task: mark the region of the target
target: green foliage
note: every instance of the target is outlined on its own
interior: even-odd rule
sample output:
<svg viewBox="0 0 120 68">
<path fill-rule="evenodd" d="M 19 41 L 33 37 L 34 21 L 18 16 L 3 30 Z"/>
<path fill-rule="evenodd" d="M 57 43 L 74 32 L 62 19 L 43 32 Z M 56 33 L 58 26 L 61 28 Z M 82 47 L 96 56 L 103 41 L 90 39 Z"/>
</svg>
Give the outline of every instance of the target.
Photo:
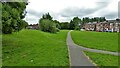
<svg viewBox="0 0 120 68">
<path fill-rule="evenodd" d="M 84 19 L 83 17 L 83 23 L 89 23 L 90 21 L 89 17 L 85 17 Z"/>
<path fill-rule="evenodd" d="M 53 34 L 49 33 L 36 30 L 22 30 L 17 33 L 15 33 L 8 35 L 3 34 L 2 37 L 3 40 L 1 41 L 3 42 L 2 45 L 3 46 L 2 55 L 3 56 L 2 59 L 3 59 L 2 61 L 2 65 L 5 66 L 69 66 L 69 56 L 66 43 L 66 39 L 68 31 L 69 30 L 63 30 L 56 34 Z"/>
<path fill-rule="evenodd" d="M 16 28 L 18 31 L 22 29 L 27 27 L 28 25 L 28 23 L 26 21 L 22 20 L 18 20 L 17 27 Z"/>
<path fill-rule="evenodd" d="M 82 18 L 82 20 L 77 17 L 74 17 L 73 20 L 70 21 L 70 29 L 73 30 L 78 30 L 86 23 L 92 22 L 90 23 L 95 22 L 102 22 L 106 21 L 105 17 L 96 17 L 92 18 L 86 17 Z"/>
<path fill-rule="evenodd" d="M 56 28 L 61 29 L 60 22 L 56 20 L 54 20 L 55 24 L 56 24 Z"/>
<path fill-rule="evenodd" d="M 46 19 L 40 19 L 40 21 L 39 25 L 41 30 L 45 32 L 57 33 L 55 32 L 57 32 L 56 25 L 52 20 Z"/>
<path fill-rule="evenodd" d="M 70 22 L 70 29 L 72 29 L 72 31 L 75 27 L 75 26 L 72 20 Z"/>
<path fill-rule="evenodd" d="M 75 30 L 73 29 L 78 30 L 80 29 L 80 25 L 79 24 L 81 23 L 81 19 L 77 18 L 79 17 L 74 17 L 73 20 L 70 21 L 70 29 Z"/>
<path fill-rule="evenodd" d="M 28 3 L 24 2 L 2 2 L 2 32 L 6 34 L 11 34 L 13 30 L 14 31 L 18 31 L 27 26 L 27 22 L 26 22 L 23 20 L 22 20 L 25 16 L 26 15 L 25 11 L 26 5 Z"/>
<path fill-rule="evenodd" d="M 71 25 L 67 22 L 62 22 L 60 23 L 61 29 L 69 29 L 69 25 Z"/>
<path fill-rule="evenodd" d="M 55 33 L 59 31 L 60 26 L 58 21 L 56 20 L 53 21 L 52 18 L 48 12 L 46 15 L 45 13 L 39 21 L 40 30 L 41 30 L 45 32 Z"/>
<path fill-rule="evenodd" d="M 106 21 L 105 17 L 96 17 L 92 18 L 86 17 L 82 19 L 83 24 L 84 23 L 95 22 L 102 22 Z"/>
<path fill-rule="evenodd" d="M 47 19 L 52 20 L 52 18 L 49 13 L 47 13 L 42 16 L 43 19 Z"/>
</svg>

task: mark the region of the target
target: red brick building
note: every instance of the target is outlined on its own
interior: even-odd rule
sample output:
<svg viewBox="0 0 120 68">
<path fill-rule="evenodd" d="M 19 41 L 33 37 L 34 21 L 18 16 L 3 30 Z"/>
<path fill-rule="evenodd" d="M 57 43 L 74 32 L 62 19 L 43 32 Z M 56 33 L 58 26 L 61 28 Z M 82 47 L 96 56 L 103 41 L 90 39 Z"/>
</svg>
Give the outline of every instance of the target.
<svg viewBox="0 0 120 68">
<path fill-rule="evenodd" d="M 39 29 L 39 25 L 37 24 L 31 24 L 26 28 L 31 29 Z"/>
<path fill-rule="evenodd" d="M 104 32 L 120 32 L 120 22 L 115 20 L 109 21 L 111 20 L 108 21 L 100 22 L 86 23 L 83 25 L 83 28 L 87 31 L 91 31 Z"/>
</svg>

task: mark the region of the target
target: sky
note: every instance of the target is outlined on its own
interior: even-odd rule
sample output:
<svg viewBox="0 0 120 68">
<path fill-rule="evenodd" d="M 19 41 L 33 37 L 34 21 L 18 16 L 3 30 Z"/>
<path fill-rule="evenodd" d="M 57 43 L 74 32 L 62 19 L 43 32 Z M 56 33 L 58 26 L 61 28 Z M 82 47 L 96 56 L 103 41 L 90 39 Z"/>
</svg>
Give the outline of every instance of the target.
<svg viewBox="0 0 120 68">
<path fill-rule="evenodd" d="M 118 18 L 118 4 L 119 0 L 28 0 L 29 2 L 29 3 L 26 8 L 27 14 L 24 20 L 25 20 L 30 24 L 35 24 L 39 22 L 39 20 L 42 16 L 44 14 L 49 12 L 50 14 L 53 18 L 53 20 L 57 20 L 61 22 L 68 22 L 74 18 L 72 17 L 74 17 L 78 16 L 79 18 L 88 17 L 92 18 L 93 17 L 106 17 L 106 19 L 114 19 Z"/>
</svg>

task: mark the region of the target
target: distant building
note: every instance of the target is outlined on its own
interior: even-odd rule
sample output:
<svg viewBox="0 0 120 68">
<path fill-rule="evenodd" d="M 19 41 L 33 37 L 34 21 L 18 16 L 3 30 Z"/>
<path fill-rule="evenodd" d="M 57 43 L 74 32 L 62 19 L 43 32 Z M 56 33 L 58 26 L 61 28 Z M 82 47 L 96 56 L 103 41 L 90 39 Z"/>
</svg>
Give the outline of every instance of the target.
<svg viewBox="0 0 120 68">
<path fill-rule="evenodd" d="M 83 29 L 85 29 L 87 31 L 91 31 L 104 32 L 120 32 L 120 21 L 116 20 L 106 20 L 108 21 L 100 22 L 92 22 L 86 23 L 83 25 Z"/>
<path fill-rule="evenodd" d="M 39 25 L 37 24 L 32 24 L 28 25 L 27 29 L 39 29 Z"/>
<path fill-rule="evenodd" d="M 83 29 L 87 30 L 88 31 L 94 31 L 95 29 L 96 24 L 95 26 L 96 22 L 91 23 L 93 22 L 88 22 L 90 23 L 85 23 L 83 27 Z"/>
</svg>

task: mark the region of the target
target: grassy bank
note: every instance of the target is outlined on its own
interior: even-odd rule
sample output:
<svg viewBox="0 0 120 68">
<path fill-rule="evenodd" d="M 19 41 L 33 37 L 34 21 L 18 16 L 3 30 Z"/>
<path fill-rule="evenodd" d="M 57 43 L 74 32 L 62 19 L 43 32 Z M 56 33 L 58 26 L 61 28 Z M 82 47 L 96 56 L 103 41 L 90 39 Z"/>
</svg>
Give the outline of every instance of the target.
<svg viewBox="0 0 120 68">
<path fill-rule="evenodd" d="M 71 34 L 73 40 L 76 44 L 86 47 L 90 48 L 103 50 L 112 51 L 118 51 L 118 34 L 117 33 L 113 33 L 101 32 L 97 32 L 83 31 L 72 31 Z"/>
<path fill-rule="evenodd" d="M 54 34 L 43 32 L 36 30 L 22 30 L 22 31 L 8 35 L 3 35 L 3 42 L 2 40 L 3 48 L 3 66 L 69 66 L 69 60 L 67 48 L 66 42 L 66 38 L 68 30 L 63 30 L 56 34 Z"/>
<path fill-rule="evenodd" d="M 97 53 L 87 52 L 84 53 L 88 56 L 89 56 L 90 59 L 96 64 L 98 65 L 96 66 L 100 66 L 102 68 L 102 66 L 116 66 L 120 65 L 118 63 L 118 56 L 109 55 Z M 108 67 L 106 67 L 106 68 L 107 68 Z"/>
</svg>

